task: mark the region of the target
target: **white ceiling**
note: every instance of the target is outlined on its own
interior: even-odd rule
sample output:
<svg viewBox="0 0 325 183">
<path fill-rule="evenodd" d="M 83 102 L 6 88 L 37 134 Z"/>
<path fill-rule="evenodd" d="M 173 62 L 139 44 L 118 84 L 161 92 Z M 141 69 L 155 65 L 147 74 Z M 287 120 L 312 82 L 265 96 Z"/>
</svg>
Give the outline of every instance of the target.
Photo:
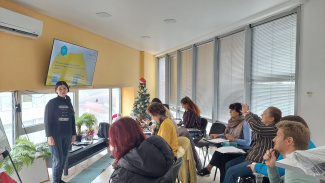
<svg viewBox="0 0 325 183">
<path fill-rule="evenodd" d="M 288 1 L 289 0 L 7 0 L 15 3 L 20 4 L 30 9 L 99 35 L 139 50 L 148 52 L 152 54 L 158 54 L 164 51 L 185 43 L 214 31 L 218 30 L 258 13 Z M 110 17 L 102 18 L 95 14 L 99 12 L 106 12 L 112 15 Z M 175 19 L 177 23 L 165 23 L 163 19 Z M 150 39 L 144 39 L 140 36 L 150 36 Z"/>
</svg>

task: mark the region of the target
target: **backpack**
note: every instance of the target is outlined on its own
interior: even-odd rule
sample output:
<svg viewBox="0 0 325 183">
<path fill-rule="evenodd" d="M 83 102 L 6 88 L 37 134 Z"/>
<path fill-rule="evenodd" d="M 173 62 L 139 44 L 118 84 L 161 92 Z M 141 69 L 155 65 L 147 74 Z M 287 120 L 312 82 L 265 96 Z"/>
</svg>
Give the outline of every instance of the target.
<svg viewBox="0 0 325 183">
<path fill-rule="evenodd" d="M 109 136 L 109 130 L 110 124 L 109 124 L 106 122 L 102 122 L 99 124 L 98 137 L 107 139 Z"/>
</svg>

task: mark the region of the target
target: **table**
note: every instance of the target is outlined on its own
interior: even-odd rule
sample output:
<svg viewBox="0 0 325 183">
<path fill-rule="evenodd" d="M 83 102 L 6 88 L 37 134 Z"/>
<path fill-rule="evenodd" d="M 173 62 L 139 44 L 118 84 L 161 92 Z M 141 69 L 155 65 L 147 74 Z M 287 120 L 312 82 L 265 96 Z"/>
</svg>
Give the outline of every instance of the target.
<svg viewBox="0 0 325 183">
<path fill-rule="evenodd" d="M 301 174 L 303 174 L 307 175 L 302 169 L 296 166 L 287 158 L 285 159 L 283 159 L 279 161 L 276 161 L 275 164 L 278 168 L 279 167 L 290 170 L 297 172 Z M 325 176 L 315 176 L 315 181 L 316 183 L 320 183 L 322 181 L 320 180 L 325 180 Z"/>
<path fill-rule="evenodd" d="M 108 145 L 108 140 L 106 139 L 100 139 L 98 140 L 94 140 L 92 144 L 83 147 L 83 148 L 73 152 L 69 152 L 68 155 L 64 168 L 64 174 L 65 176 L 68 175 L 68 168 L 70 168 L 83 161 L 97 154 L 106 149 L 107 149 Z"/>
</svg>

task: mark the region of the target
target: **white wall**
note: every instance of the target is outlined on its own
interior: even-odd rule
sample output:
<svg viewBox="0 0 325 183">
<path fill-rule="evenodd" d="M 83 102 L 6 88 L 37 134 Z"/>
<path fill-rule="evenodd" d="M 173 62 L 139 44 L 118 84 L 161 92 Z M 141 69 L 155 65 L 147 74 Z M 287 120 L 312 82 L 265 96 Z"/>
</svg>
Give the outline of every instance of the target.
<svg viewBox="0 0 325 183">
<path fill-rule="evenodd" d="M 310 0 L 302 6 L 300 46 L 300 57 L 298 85 L 298 114 L 304 118 L 310 127 L 312 140 L 316 146 L 321 146 L 325 145 L 325 72 L 325 0 Z M 313 95 L 308 96 L 306 91 L 311 91 Z"/>
</svg>

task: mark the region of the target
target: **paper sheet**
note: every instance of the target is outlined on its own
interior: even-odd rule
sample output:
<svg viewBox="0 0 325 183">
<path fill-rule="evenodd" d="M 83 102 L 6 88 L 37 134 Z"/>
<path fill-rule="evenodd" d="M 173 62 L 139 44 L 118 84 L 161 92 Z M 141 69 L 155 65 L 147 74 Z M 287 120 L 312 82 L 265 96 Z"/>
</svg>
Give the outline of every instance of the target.
<svg viewBox="0 0 325 183">
<path fill-rule="evenodd" d="M 215 143 L 227 142 L 230 141 L 222 138 L 215 138 L 217 139 L 213 139 L 207 140 L 208 142 Z"/>
<path fill-rule="evenodd" d="M 225 147 L 221 147 L 216 150 L 217 151 L 221 153 L 243 153 L 243 154 L 246 152 L 241 149 L 231 146 L 227 146 Z"/>
</svg>

